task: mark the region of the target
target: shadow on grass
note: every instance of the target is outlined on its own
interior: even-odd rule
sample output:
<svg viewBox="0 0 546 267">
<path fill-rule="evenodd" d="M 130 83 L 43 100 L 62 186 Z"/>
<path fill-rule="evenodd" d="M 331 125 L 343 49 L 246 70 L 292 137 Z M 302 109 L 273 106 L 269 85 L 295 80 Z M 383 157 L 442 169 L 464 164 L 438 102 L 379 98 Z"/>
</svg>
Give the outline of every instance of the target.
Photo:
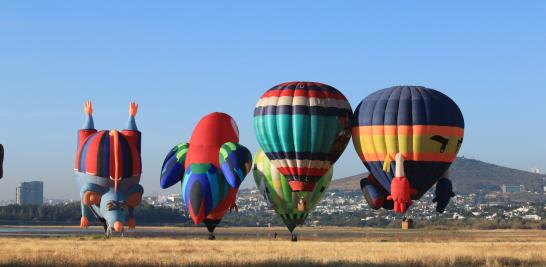
<svg viewBox="0 0 546 267">
<path fill-rule="evenodd" d="M 232 267 L 244 265 L 246 267 L 265 267 L 274 266 L 299 267 L 322 266 L 350 267 L 359 266 L 389 267 L 400 266 L 420 267 L 437 266 L 450 266 L 454 267 L 463 266 L 518 266 L 522 267 L 529 266 L 546 266 L 546 262 L 538 260 L 522 260 L 505 257 L 501 257 L 489 260 L 466 257 L 458 257 L 452 260 L 435 260 L 431 262 L 418 261 L 396 262 L 389 262 L 388 260 L 383 263 L 337 261 L 322 262 L 305 260 L 292 260 L 266 261 L 254 263 L 238 263 L 234 262 L 216 263 L 181 263 L 177 264 L 173 263 L 155 263 L 127 262 L 123 263 L 107 262 L 102 261 L 81 263 L 67 262 L 62 262 L 51 259 L 47 259 L 31 262 L 13 261 L 0 264 L 0 266 L 13 266 L 17 267 L 32 266 L 43 266 L 47 267 L 54 266 L 118 266 L 126 267 L 151 266 L 184 266 L 207 267 L 211 266 L 218 267 Z"/>
</svg>

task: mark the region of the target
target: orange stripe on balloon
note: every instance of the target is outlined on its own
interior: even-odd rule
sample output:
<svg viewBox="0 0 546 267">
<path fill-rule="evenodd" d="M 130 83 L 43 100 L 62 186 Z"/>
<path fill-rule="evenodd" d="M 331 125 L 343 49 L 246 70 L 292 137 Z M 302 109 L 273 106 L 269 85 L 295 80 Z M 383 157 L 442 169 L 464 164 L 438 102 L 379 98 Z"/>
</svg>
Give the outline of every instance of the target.
<svg viewBox="0 0 546 267">
<path fill-rule="evenodd" d="M 110 131 L 110 136 L 112 136 L 114 140 L 114 174 L 113 178 L 114 182 L 114 186 L 115 192 L 117 192 L 118 186 L 118 182 L 120 179 L 120 163 L 119 142 L 119 135 L 118 131 L 114 129 L 114 130 Z"/>
<path fill-rule="evenodd" d="M 402 153 L 405 160 L 419 161 L 442 162 L 451 162 L 456 159 L 456 154 L 452 153 L 426 153 L 423 152 L 419 153 Z M 369 162 L 374 161 L 379 161 L 383 162 L 387 157 L 387 153 L 363 153 L 360 157 Z M 390 158 L 394 160 L 394 154 L 390 155 L 389 153 Z"/>
</svg>

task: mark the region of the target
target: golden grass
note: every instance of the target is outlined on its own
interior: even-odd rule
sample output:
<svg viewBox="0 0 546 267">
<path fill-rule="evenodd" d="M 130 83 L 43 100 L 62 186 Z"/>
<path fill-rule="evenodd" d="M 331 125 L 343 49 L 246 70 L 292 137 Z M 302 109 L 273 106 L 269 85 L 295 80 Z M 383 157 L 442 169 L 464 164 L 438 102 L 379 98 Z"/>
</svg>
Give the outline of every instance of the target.
<svg viewBox="0 0 546 267">
<path fill-rule="evenodd" d="M 0 238 L 0 265 L 12 266 L 43 265 L 138 266 L 158 265 L 169 266 L 181 265 L 188 266 L 268 266 L 272 265 L 283 266 L 312 266 L 317 265 L 350 266 L 368 265 L 375 266 L 396 266 L 400 265 L 421 266 L 546 266 L 546 236 L 544 231 L 490 231 L 490 236 L 497 236 L 487 241 L 478 241 L 475 237 L 468 241 L 459 241 L 434 240 L 434 236 L 426 237 L 424 232 L 416 235 L 429 239 L 400 242 L 394 241 L 384 242 L 363 238 L 352 241 L 346 240 L 323 241 L 315 240 L 301 240 L 295 243 L 284 239 L 222 240 L 220 234 L 216 235 L 221 239 L 213 241 L 197 239 L 145 238 L 120 238 L 104 239 L 91 236 L 64 238 Z M 519 237 L 516 241 L 509 237 L 504 240 L 498 236 Z M 468 236 L 483 231 L 467 231 Z"/>
</svg>

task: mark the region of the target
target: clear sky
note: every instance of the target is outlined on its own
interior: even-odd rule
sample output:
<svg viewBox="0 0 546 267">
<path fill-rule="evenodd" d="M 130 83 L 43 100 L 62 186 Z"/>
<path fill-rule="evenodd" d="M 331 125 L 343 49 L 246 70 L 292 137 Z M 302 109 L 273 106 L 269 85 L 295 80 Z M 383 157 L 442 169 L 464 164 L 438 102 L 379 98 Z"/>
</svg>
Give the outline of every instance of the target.
<svg viewBox="0 0 546 267">
<path fill-rule="evenodd" d="M 257 100 L 264 91 L 281 82 L 299 80 L 323 82 L 336 87 L 346 95 L 354 108 L 366 96 L 376 90 L 395 85 L 421 85 L 441 90 L 457 102 L 464 114 L 466 123 L 465 140 L 460 155 L 524 170 L 536 167 L 546 171 L 546 1 L 454 1 L 450 4 L 438 1 L 391 1 L 295 1 L 223 1 L 192 4 L 181 1 L 3 1 L 0 5 L 0 141 L 6 148 L 5 177 L 0 182 L 0 200 L 14 199 L 16 184 L 29 180 L 45 180 L 45 197 L 76 199 L 80 191 L 73 170 L 77 130 L 84 123 L 83 102 L 91 98 L 95 107 L 95 126 L 99 129 L 123 128 L 127 119 L 128 102 L 134 100 L 141 105 L 136 121 L 143 134 L 143 185 L 147 194 L 179 192 L 178 186 L 166 191 L 159 190 L 159 173 L 164 156 L 172 146 L 188 139 L 196 122 L 209 112 L 220 111 L 231 114 L 239 124 L 242 143 L 255 152 L 257 145 L 252 126 L 252 113 Z M 351 143 L 336 165 L 335 177 L 343 177 L 365 171 Z M 251 186 L 255 183 L 249 174 L 244 186 Z"/>
</svg>

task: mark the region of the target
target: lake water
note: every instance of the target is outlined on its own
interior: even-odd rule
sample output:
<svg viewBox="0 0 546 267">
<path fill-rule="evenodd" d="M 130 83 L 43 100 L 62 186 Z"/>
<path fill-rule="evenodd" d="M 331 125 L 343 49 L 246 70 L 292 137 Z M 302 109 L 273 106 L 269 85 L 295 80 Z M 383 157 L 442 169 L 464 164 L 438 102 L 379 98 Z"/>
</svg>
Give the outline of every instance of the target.
<svg viewBox="0 0 546 267">
<path fill-rule="evenodd" d="M 352 228 L 332 227 L 328 228 L 300 227 L 294 231 L 298 236 L 307 240 L 314 239 L 330 240 L 337 239 L 367 238 L 376 239 L 380 241 L 386 240 L 393 241 L 397 241 L 414 238 L 416 236 L 422 235 L 421 230 L 402 231 L 398 229 L 380 229 Z M 79 237 L 93 235 L 104 235 L 103 227 L 98 226 L 94 226 L 87 229 L 83 229 L 73 226 L 0 226 L 0 237 Z M 135 230 L 126 229 L 124 236 L 129 237 L 150 237 L 152 238 L 161 237 L 165 238 L 198 239 L 208 238 L 209 233 L 205 227 L 194 226 L 178 227 L 169 226 L 167 227 L 139 227 Z M 286 228 L 282 227 L 218 227 L 215 231 L 216 238 L 235 239 L 273 239 L 276 233 L 279 238 L 289 238 L 290 234 Z M 451 236 L 450 231 L 438 231 L 434 233 L 439 238 L 449 239 Z M 120 236 L 120 233 L 114 233 L 114 236 Z"/>
<path fill-rule="evenodd" d="M 82 229 L 75 227 L 55 227 L 33 226 L 0 226 L 0 237 L 63 237 L 72 236 L 99 235 L 105 234 L 102 227 L 94 227 L 86 229 Z M 209 236 L 205 227 L 181 227 L 177 228 L 171 227 L 166 228 L 156 227 L 137 227 L 137 230 L 132 230 L 126 229 L 125 236 L 142 237 L 198 237 Z M 265 233 L 262 231 L 225 231 L 227 230 L 218 228 L 215 232 L 233 238 L 248 238 L 257 237 L 257 238 L 270 236 L 274 233 Z"/>
<path fill-rule="evenodd" d="M 44 236 L 42 237 L 63 236 L 74 236 L 88 234 L 101 234 L 104 232 L 99 229 L 82 229 L 55 227 L 4 227 L 0 226 L 0 236 L 6 236 L 33 237 L 37 237 Z"/>
</svg>

